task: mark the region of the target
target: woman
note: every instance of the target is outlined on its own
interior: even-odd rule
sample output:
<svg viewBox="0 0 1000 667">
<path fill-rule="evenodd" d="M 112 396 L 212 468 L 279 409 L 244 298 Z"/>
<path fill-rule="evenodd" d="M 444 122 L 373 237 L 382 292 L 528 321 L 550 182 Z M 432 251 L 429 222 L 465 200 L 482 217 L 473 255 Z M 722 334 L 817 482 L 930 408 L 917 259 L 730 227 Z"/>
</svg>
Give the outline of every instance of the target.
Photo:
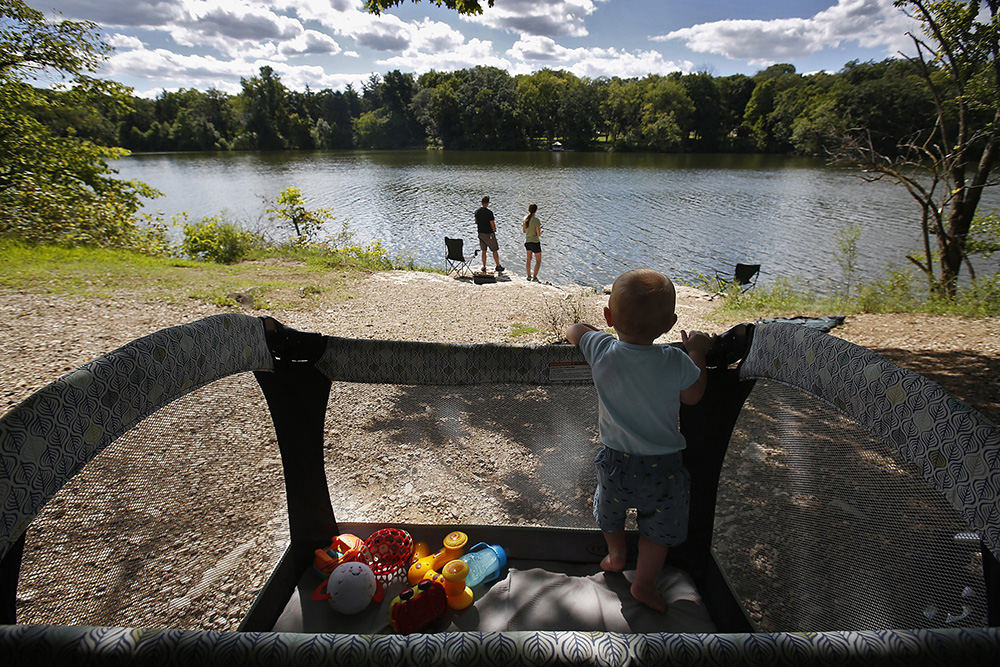
<svg viewBox="0 0 1000 667">
<path fill-rule="evenodd" d="M 540 236 L 542 232 L 541 224 L 539 219 L 535 214 L 537 210 L 537 205 L 533 203 L 528 206 L 528 213 L 523 222 L 522 231 L 525 235 L 525 241 L 524 245 L 527 251 L 526 260 L 526 270 L 527 280 L 538 282 L 538 272 L 541 261 L 541 253 Z M 535 258 L 534 272 L 532 275 L 531 266 L 532 254 Z"/>
</svg>

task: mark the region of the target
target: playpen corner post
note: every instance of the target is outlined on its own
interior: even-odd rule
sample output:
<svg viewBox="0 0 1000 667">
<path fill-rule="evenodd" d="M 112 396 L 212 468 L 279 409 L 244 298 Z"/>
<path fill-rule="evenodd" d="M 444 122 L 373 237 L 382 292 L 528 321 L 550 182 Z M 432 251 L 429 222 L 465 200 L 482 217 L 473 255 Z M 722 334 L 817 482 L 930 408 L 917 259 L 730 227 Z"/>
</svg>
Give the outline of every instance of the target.
<svg viewBox="0 0 1000 667">
<path fill-rule="evenodd" d="M 23 552 L 25 544 L 26 533 L 22 533 L 19 539 L 12 544 L 0 563 L 0 625 L 5 624 L 12 625 L 16 623 L 16 595 Z"/>
<path fill-rule="evenodd" d="M 986 592 L 987 612 L 987 626 L 992 627 L 1000 626 L 1000 562 L 980 538 L 983 574 Z"/>
<path fill-rule="evenodd" d="M 280 452 L 285 483 L 290 535 L 293 550 L 311 553 L 314 548 L 329 543 L 330 538 L 338 533 L 325 472 L 323 447 L 325 419 L 331 384 L 311 363 L 279 363 L 273 372 L 254 372 L 264 394 L 274 426 Z"/>
</svg>

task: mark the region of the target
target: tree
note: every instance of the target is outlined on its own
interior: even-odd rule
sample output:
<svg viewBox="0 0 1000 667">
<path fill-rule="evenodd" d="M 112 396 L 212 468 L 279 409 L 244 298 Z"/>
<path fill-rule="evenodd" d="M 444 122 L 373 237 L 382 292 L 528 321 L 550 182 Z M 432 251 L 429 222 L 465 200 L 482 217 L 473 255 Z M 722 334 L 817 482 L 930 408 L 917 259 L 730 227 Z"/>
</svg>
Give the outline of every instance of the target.
<svg viewBox="0 0 1000 667">
<path fill-rule="evenodd" d="M 60 137 L 35 117 L 44 113 L 59 114 L 59 105 L 83 98 L 101 99 L 105 108 L 121 114 L 128 111 L 128 91 L 123 86 L 91 77 L 110 51 L 92 22 L 47 21 L 42 13 L 17 0 L 0 0 L 0 207 L 5 213 L 0 219 L 0 232 L 33 242 L 81 243 L 163 250 L 164 238 L 145 234 L 135 223 L 135 215 L 141 206 L 141 198 L 159 194 L 143 183 L 119 180 L 108 163 L 128 151 L 99 145 L 72 133 Z M 32 82 L 40 79 L 55 80 L 54 94 L 35 88 Z"/>
<path fill-rule="evenodd" d="M 311 209 L 306 208 L 302 194 L 299 188 L 293 186 L 284 189 L 279 195 L 274 205 L 265 210 L 280 221 L 284 221 L 292 224 L 298 240 L 311 240 L 327 221 L 334 219 L 330 210 L 325 208 Z"/>
<path fill-rule="evenodd" d="M 907 256 L 926 276 L 931 290 L 948 299 L 956 295 L 958 279 L 963 263 L 974 278 L 973 265 L 968 261 L 966 242 L 984 188 L 998 183 L 995 173 L 1000 136 L 1000 0 L 897 0 L 893 3 L 921 22 L 923 36 L 910 34 L 917 54 L 908 57 L 933 100 L 933 123 L 902 141 L 898 155 L 884 155 L 870 137 L 870 129 L 863 127 L 853 134 L 848 155 L 858 157 L 870 180 L 888 179 L 905 187 L 921 208 L 922 256 Z"/>
<path fill-rule="evenodd" d="M 647 81 L 647 85 L 643 97 L 641 128 L 643 140 L 646 147 L 662 151 L 680 149 L 690 130 L 695 108 L 683 85 L 673 79 L 652 75 Z"/>
<path fill-rule="evenodd" d="M 444 6 L 457 11 L 461 14 L 481 14 L 482 10 L 481 3 L 477 0 L 427 0 L 438 6 Z M 364 5 L 366 10 L 370 13 L 378 15 L 383 11 L 397 5 L 402 4 L 404 0 L 365 0 Z M 494 0 L 488 0 L 488 7 L 494 6 Z M 411 0 L 416 3 L 419 0 Z"/>
<path fill-rule="evenodd" d="M 270 66 L 262 66 L 259 70 L 259 76 L 241 79 L 245 129 L 247 133 L 255 137 L 255 147 L 264 150 L 273 150 L 285 148 L 288 142 L 281 132 L 282 126 L 287 126 L 288 115 L 286 106 L 287 90 Z"/>
<path fill-rule="evenodd" d="M 695 111 L 692 127 L 699 150 L 707 151 L 715 151 L 722 145 L 723 137 L 722 126 L 723 115 L 722 100 L 719 87 L 715 79 L 705 73 L 697 73 L 682 77 L 681 82 L 694 105 Z"/>
</svg>

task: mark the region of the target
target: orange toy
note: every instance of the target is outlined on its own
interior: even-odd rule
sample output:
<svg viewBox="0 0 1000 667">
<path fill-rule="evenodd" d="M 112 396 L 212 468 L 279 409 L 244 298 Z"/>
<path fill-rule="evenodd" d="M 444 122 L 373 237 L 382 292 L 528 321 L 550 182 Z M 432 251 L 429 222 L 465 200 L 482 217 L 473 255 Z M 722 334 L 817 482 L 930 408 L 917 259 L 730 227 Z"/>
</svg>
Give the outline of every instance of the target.
<svg viewBox="0 0 1000 667">
<path fill-rule="evenodd" d="M 469 569 L 467 563 L 459 559 L 448 562 L 443 568 L 441 575 L 445 581 L 444 585 L 449 607 L 456 610 L 466 609 L 473 601 L 473 591 L 465 584 Z"/>
<path fill-rule="evenodd" d="M 339 565 L 346 562 L 357 561 L 366 563 L 371 559 L 366 549 L 365 542 L 353 534 L 345 533 L 333 538 L 329 547 L 325 549 L 315 549 L 314 554 L 314 567 L 321 576 L 327 576 Z"/>
<path fill-rule="evenodd" d="M 469 537 L 462 531 L 453 531 L 444 538 L 442 549 L 435 553 L 424 556 L 416 560 L 410 567 L 408 573 L 408 580 L 411 586 L 419 583 L 431 571 L 439 571 L 445 564 L 462 556 L 464 547 L 467 543 Z"/>
</svg>

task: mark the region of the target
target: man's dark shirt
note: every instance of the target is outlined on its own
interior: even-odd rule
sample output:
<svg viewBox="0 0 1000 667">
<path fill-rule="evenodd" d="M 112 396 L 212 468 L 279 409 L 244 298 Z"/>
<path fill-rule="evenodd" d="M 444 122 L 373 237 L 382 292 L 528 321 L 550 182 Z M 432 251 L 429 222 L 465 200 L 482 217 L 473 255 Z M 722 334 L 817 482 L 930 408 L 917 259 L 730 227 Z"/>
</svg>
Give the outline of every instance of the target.
<svg viewBox="0 0 1000 667">
<path fill-rule="evenodd" d="M 475 218 L 477 225 L 477 229 L 478 233 L 492 233 L 494 230 L 490 223 L 495 219 L 492 211 L 488 207 L 482 206 L 475 211 Z"/>
</svg>

